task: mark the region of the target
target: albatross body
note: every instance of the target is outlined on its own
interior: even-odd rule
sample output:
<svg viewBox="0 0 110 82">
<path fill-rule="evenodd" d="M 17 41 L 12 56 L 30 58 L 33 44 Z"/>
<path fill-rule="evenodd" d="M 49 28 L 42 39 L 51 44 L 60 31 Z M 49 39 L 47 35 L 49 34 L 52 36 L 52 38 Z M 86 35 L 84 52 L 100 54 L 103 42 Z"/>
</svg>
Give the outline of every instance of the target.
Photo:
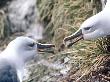
<svg viewBox="0 0 110 82">
<path fill-rule="evenodd" d="M 82 39 L 87 40 L 98 39 L 96 38 L 104 37 L 108 35 L 110 35 L 110 0 L 107 0 L 107 2 L 104 9 L 102 11 L 95 15 L 89 18 L 83 22 L 81 26 L 78 30 L 79 31 L 77 31 L 71 35 L 65 38 L 64 39 L 65 43 L 67 41 L 69 41 L 73 40 L 74 41 L 70 43 L 71 45 L 78 41 Z"/>
<path fill-rule="evenodd" d="M 22 82 L 23 77 L 24 73 L 23 74 L 24 70 L 24 67 L 26 62 L 32 59 L 33 59 L 34 56 L 38 54 L 37 53 L 38 49 L 50 48 L 54 46 L 50 44 L 45 44 L 45 45 L 37 43 L 32 39 L 31 38 L 20 36 L 22 37 L 19 37 L 9 43 L 6 49 L 2 52 L 1 51 L 0 58 L 0 82 Z"/>
</svg>

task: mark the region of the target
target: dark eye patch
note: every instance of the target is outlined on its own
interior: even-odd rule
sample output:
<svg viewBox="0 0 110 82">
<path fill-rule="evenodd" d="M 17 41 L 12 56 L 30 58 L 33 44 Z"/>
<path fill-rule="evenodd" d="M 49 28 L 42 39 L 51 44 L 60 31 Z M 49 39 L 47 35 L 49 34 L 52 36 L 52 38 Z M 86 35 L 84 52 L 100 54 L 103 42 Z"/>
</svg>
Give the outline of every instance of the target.
<svg viewBox="0 0 110 82">
<path fill-rule="evenodd" d="M 35 43 L 31 43 L 29 44 L 27 45 L 31 47 L 35 46 Z"/>
<path fill-rule="evenodd" d="M 88 30 L 92 27 L 87 27 L 83 29 Z"/>
</svg>

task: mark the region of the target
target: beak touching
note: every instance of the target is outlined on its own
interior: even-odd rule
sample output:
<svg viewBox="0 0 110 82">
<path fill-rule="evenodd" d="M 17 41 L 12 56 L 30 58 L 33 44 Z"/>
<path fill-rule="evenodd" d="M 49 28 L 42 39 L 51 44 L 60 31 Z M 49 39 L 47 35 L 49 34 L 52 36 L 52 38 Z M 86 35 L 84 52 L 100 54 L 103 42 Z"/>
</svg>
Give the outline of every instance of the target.
<svg viewBox="0 0 110 82">
<path fill-rule="evenodd" d="M 51 44 L 47 44 L 35 43 L 37 44 L 37 48 L 38 52 L 45 52 L 50 53 L 54 53 L 53 47 L 54 49 L 55 45 Z"/>
<path fill-rule="evenodd" d="M 75 43 L 82 39 L 83 39 L 83 37 L 82 30 L 80 29 L 73 34 L 64 38 L 64 43 L 66 44 L 67 41 L 69 41 L 69 45 L 68 43 L 67 47 L 70 47 Z"/>
</svg>

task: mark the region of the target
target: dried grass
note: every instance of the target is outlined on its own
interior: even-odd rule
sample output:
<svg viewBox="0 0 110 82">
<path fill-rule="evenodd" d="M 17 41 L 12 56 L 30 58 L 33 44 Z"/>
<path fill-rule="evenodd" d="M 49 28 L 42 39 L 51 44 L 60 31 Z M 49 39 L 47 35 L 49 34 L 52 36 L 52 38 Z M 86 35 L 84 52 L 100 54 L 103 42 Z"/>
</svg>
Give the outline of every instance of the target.
<svg viewBox="0 0 110 82">
<path fill-rule="evenodd" d="M 40 10 L 41 16 L 41 20 L 45 22 L 44 23 L 46 30 L 45 29 L 45 34 L 49 34 L 45 37 L 49 37 L 49 41 L 50 39 L 56 46 L 57 51 L 59 48 L 59 46 L 62 42 L 64 37 L 76 31 L 80 26 L 83 21 L 94 14 L 95 14 L 101 10 L 101 6 L 98 0 L 62 0 L 41 0 L 41 2 L 38 6 Z M 99 47 L 98 49 L 94 41 L 83 41 L 78 43 L 71 48 L 69 49 L 65 49 L 65 50 L 61 52 L 57 52 L 56 54 L 57 58 L 56 60 L 61 58 L 61 56 L 65 56 L 62 54 L 66 54 L 71 60 L 71 62 L 70 62 L 72 66 L 71 70 L 68 74 L 68 76 L 64 79 L 64 82 L 70 82 L 74 81 L 81 82 L 87 82 L 88 78 L 89 78 L 90 80 L 89 75 L 94 69 L 92 68 L 100 66 L 101 62 L 100 59 L 104 57 L 100 55 L 103 52 L 100 52 Z M 100 43 L 101 43 L 101 41 L 97 41 Z M 76 67 L 77 65 L 77 69 Z M 62 79 L 61 80 L 62 82 Z"/>
</svg>

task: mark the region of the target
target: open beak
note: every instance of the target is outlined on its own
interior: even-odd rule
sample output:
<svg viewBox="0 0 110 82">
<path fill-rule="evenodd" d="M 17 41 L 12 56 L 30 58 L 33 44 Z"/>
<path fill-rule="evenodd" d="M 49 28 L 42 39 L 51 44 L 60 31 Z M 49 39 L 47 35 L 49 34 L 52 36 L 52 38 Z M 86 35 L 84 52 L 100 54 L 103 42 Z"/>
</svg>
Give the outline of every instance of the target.
<svg viewBox="0 0 110 82">
<path fill-rule="evenodd" d="M 64 37 L 64 43 L 68 42 L 69 40 L 69 45 L 68 43 L 67 47 L 70 47 L 75 43 L 82 39 L 83 39 L 83 37 L 82 30 L 80 28 L 78 31 L 71 35 L 66 37 L 65 39 Z"/>
<path fill-rule="evenodd" d="M 37 48 L 38 52 L 45 52 L 50 53 L 54 53 L 53 47 L 54 49 L 55 45 L 51 44 L 47 44 L 35 43 L 37 44 Z"/>
</svg>

